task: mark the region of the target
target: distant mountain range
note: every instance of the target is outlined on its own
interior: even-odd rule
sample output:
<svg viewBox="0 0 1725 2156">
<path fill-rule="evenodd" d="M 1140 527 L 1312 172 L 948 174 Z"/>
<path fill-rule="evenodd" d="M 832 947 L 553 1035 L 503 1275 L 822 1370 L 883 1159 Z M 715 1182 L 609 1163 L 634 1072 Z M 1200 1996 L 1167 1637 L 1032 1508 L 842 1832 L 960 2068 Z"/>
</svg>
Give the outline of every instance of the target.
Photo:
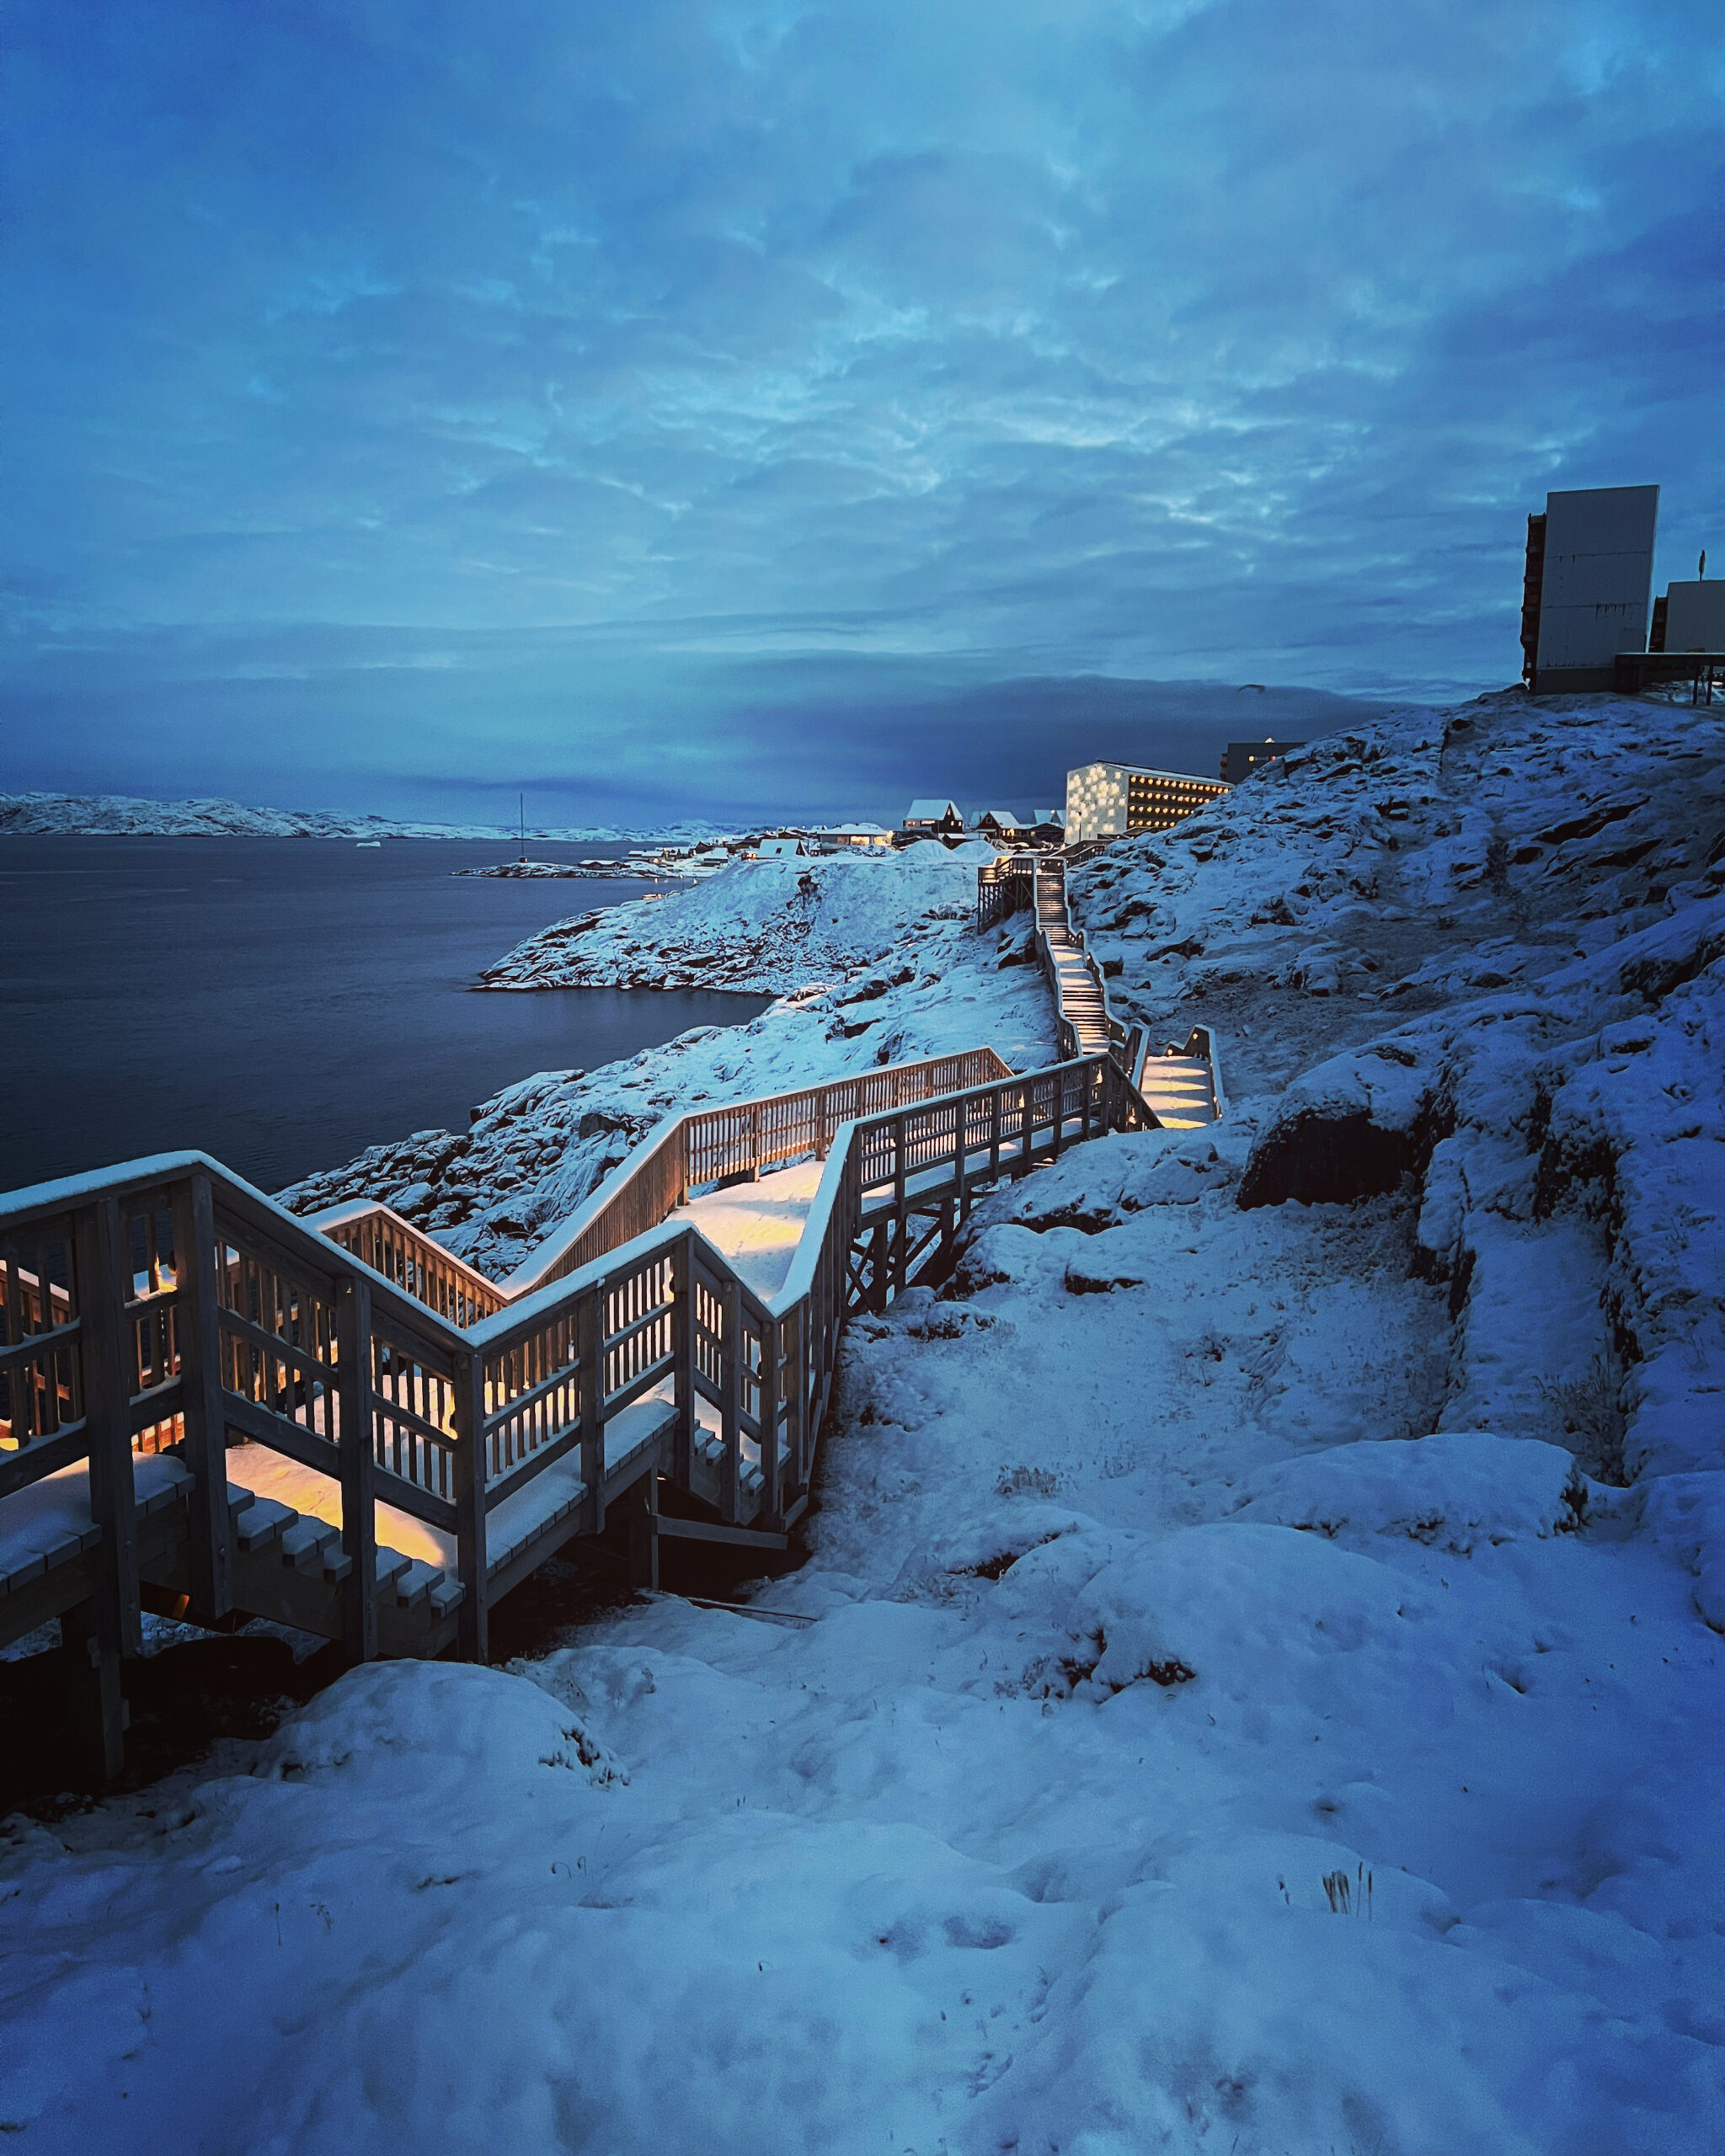
<svg viewBox="0 0 1725 2156">
<path fill-rule="evenodd" d="M 0 794 L 0 836 L 32 835 L 231 836 L 376 839 L 511 840 L 518 836 L 515 828 L 494 825 L 403 822 L 377 816 L 254 808 L 218 798 L 166 802 L 117 796 L 84 796 L 35 792 Z M 529 830 L 528 841 L 611 842 L 660 840 L 697 841 L 725 835 L 725 826 L 695 819 L 645 830 L 605 826 Z"/>
</svg>

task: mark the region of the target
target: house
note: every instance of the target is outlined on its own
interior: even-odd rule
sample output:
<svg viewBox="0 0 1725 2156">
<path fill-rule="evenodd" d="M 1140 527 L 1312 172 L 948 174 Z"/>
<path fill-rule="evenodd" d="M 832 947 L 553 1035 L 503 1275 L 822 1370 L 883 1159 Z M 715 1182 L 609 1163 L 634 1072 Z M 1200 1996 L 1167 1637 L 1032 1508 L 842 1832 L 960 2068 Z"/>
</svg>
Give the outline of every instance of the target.
<svg viewBox="0 0 1725 2156">
<path fill-rule="evenodd" d="M 1065 835 L 1068 842 L 1166 829 L 1231 791 L 1226 784 L 1185 774 L 1100 761 L 1067 772 Z"/>
<path fill-rule="evenodd" d="M 806 847 L 802 839 L 792 837 L 777 837 L 762 840 L 758 849 L 758 857 L 764 859 L 793 858 L 803 857 Z"/>
<path fill-rule="evenodd" d="M 1030 828 L 1021 823 L 1013 811 L 1001 808 L 990 808 L 980 812 L 975 819 L 974 828 L 978 835 L 999 842 L 1019 844 L 1028 841 Z"/>
<path fill-rule="evenodd" d="M 934 838 L 952 841 L 964 838 L 965 825 L 961 812 L 951 800 L 930 798 L 913 800 L 900 828 L 905 842 L 921 838 Z"/>
<path fill-rule="evenodd" d="M 889 828 L 874 824 L 857 822 L 810 830 L 805 842 L 807 849 L 817 854 L 830 855 L 846 852 L 883 853 L 890 851 L 895 835 Z"/>
<path fill-rule="evenodd" d="M 1042 847 L 1056 847 L 1064 843 L 1065 833 L 1065 817 L 1063 810 L 1051 808 L 1038 808 L 1033 813 L 1029 836 L 1032 844 Z"/>
<path fill-rule="evenodd" d="M 1229 742 L 1220 760 L 1220 777 L 1230 785 L 1238 784 L 1263 766 L 1306 745 L 1305 741 L 1279 741 L 1269 738 L 1261 742 Z"/>
</svg>

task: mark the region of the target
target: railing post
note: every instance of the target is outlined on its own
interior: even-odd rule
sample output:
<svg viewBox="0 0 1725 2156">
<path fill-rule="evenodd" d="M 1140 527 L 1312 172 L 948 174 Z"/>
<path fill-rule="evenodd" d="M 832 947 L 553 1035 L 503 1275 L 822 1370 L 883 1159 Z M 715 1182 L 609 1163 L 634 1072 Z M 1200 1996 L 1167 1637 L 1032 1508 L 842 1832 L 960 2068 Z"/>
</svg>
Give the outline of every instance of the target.
<svg viewBox="0 0 1725 2156">
<path fill-rule="evenodd" d="M 806 1428 L 809 1380 L 809 1346 L 816 1296 L 820 1292 L 819 1283 L 796 1308 L 788 1321 L 792 1328 L 793 1350 L 786 1358 L 788 1382 L 786 1431 L 789 1489 L 799 1495 L 805 1486 L 808 1470 Z"/>
<path fill-rule="evenodd" d="M 901 1112 L 895 1123 L 895 1235 L 892 1256 L 892 1279 L 895 1294 L 902 1293 L 906 1283 L 905 1255 L 908 1231 L 906 1138 L 907 1117 Z"/>
<path fill-rule="evenodd" d="M 484 1362 L 483 1354 L 467 1351 L 457 1354 L 455 1368 L 455 1424 L 454 1470 L 458 1574 L 464 1594 L 458 1609 L 457 1655 L 463 1660 L 484 1664 L 489 1659 L 488 1558 L 486 1510 Z"/>
<path fill-rule="evenodd" d="M 88 1432 L 88 1495 L 93 1523 L 101 1534 L 96 1554 L 92 1660 L 98 1679 L 99 1737 L 104 1778 L 114 1778 L 124 1764 L 124 1732 L 128 1717 L 121 1690 L 120 1658 L 142 1653 L 141 1609 L 131 1424 L 131 1378 L 126 1351 L 126 1283 L 128 1273 L 118 1201 L 109 1196 L 77 1216 L 74 1230 L 85 1411 Z"/>
<path fill-rule="evenodd" d="M 629 1584 L 634 1592 L 657 1593 L 659 1586 L 659 1538 L 658 1473 L 654 1470 L 643 1477 L 633 1492 L 634 1504 L 629 1516 Z"/>
<path fill-rule="evenodd" d="M 1021 1141 L 1019 1158 L 1016 1165 L 1015 1177 L 1019 1179 L 1029 1172 L 1032 1163 L 1032 1149 L 1033 1139 L 1033 1076 L 1027 1075 L 1021 1082 Z"/>
<path fill-rule="evenodd" d="M 604 1289 L 602 1283 L 589 1290 L 576 1306 L 576 1341 L 579 1374 L 581 1473 L 587 1492 L 585 1509 L 590 1534 L 601 1534 L 605 1527 L 604 1465 L 604 1385 L 601 1339 Z"/>
<path fill-rule="evenodd" d="M 763 1479 L 765 1524 L 776 1528 L 781 1524 L 783 1511 L 780 1486 L 779 1411 L 781 1393 L 780 1362 L 782 1333 L 781 1324 L 763 1312 L 760 1327 L 761 1367 L 759 1388 L 760 1461 Z"/>
<path fill-rule="evenodd" d="M 672 1336 L 673 1349 L 673 1398 L 676 1413 L 672 1444 L 672 1480 L 676 1487 L 686 1492 L 692 1481 L 693 1433 L 697 1396 L 695 1382 L 697 1348 L 692 1231 L 688 1231 L 675 1244 L 672 1255 L 673 1278 Z"/>
<path fill-rule="evenodd" d="M 990 1181 L 998 1181 L 1001 1135 L 1001 1092 L 998 1084 L 991 1093 L 990 1129 Z"/>
<path fill-rule="evenodd" d="M 740 1410 L 742 1364 L 742 1334 L 740 1285 L 734 1275 L 725 1279 L 721 1299 L 723 1310 L 720 1371 L 722 1460 L 720 1467 L 719 1508 L 723 1520 L 735 1524 L 739 1516 L 739 1474 L 740 1465 Z"/>
<path fill-rule="evenodd" d="M 342 1589 L 344 1642 L 350 1661 L 357 1664 L 375 1659 L 377 1650 L 375 1439 L 372 1422 L 371 1299 L 369 1284 L 361 1276 L 339 1282 L 337 1312 L 338 1433 L 339 1449 L 343 1551 L 350 1566 Z"/>
<path fill-rule="evenodd" d="M 212 1184 L 207 1172 L 200 1171 L 174 1192 L 174 1213 L 179 1317 L 179 1364 L 184 1420 L 184 1460 L 195 1480 L 188 1506 L 188 1554 L 191 1604 L 195 1611 L 216 1620 L 232 1609 L 232 1524 L 226 1487 L 226 1424 L 222 1394 Z"/>
</svg>

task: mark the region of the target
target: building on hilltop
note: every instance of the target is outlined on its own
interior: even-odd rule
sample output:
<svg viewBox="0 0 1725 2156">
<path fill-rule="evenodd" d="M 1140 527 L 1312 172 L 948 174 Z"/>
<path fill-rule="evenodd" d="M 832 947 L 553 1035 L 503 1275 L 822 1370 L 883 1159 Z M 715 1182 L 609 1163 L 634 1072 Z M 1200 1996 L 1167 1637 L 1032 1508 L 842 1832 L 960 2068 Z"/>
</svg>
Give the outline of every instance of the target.
<svg viewBox="0 0 1725 2156">
<path fill-rule="evenodd" d="M 1524 678 L 1535 695 L 1612 691 L 1617 685 L 1617 654 L 1646 652 L 1659 488 L 1646 485 L 1548 492 L 1546 512 L 1529 515 L 1521 625 Z"/>
<path fill-rule="evenodd" d="M 796 837 L 777 837 L 762 840 L 758 850 L 759 858 L 767 859 L 801 857 L 806 852 L 803 840 Z"/>
<path fill-rule="evenodd" d="M 1065 817 L 1063 810 L 1051 808 L 1039 808 L 1033 810 L 1028 836 L 1031 844 L 1039 847 L 1057 847 L 1064 842 L 1065 833 Z"/>
<path fill-rule="evenodd" d="M 1068 842 L 1166 829 L 1228 792 L 1228 785 L 1186 774 L 1109 762 L 1096 762 L 1067 772 L 1065 835 Z"/>
<path fill-rule="evenodd" d="M 1262 742 L 1230 742 L 1220 760 L 1220 777 L 1230 786 L 1236 785 L 1251 776 L 1255 770 L 1306 745 L 1305 741 L 1281 741 L 1268 739 Z"/>
<path fill-rule="evenodd" d="M 857 822 L 811 830 L 805 836 L 806 849 L 820 856 L 856 851 L 868 853 L 889 851 L 895 835 L 889 828 L 874 824 Z"/>
<path fill-rule="evenodd" d="M 1665 594 L 1653 601 L 1653 621 L 1647 647 L 1650 652 L 1725 654 L 1725 581 L 1703 579 L 1670 583 Z"/>
<path fill-rule="evenodd" d="M 963 839 L 965 825 L 961 812 L 952 800 L 930 798 L 913 800 L 900 828 L 905 843 L 918 838 L 935 838 L 949 841 Z"/>
<path fill-rule="evenodd" d="M 1031 828 L 1023 824 L 1012 810 L 1001 808 L 991 808 L 980 811 L 975 819 L 973 827 L 978 835 L 999 842 L 1014 845 L 1028 841 Z"/>
</svg>

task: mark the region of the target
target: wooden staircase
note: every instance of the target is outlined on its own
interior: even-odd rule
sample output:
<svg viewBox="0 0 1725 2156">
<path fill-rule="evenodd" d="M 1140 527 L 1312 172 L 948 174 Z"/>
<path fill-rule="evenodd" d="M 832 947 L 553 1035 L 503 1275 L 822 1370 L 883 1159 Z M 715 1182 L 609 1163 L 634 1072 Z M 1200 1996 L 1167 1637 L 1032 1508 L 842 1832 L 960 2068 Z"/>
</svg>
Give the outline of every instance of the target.
<svg viewBox="0 0 1725 2156">
<path fill-rule="evenodd" d="M 806 1507 L 842 1331 L 853 1311 L 876 1310 L 951 1252 L 976 1192 L 1058 1157 L 1065 1145 L 1154 1122 L 1114 1054 L 1100 1052 L 1019 1075 L 985 1049 L 668 1119 L 508 1281 L 492 1283 L 384 1205 L 346 1206 L 302 1220 L 198 1153 L 167 1155 L 0 1197 L 0 1644 L 61 1616 L 88 1641 L 100 1689 L 100 1754 L 110 1775 L 122 1763 L 121 1658 L 141 1653 L 143 1609 L 222 1628 L 249 1614 L 341 1643 L 352 1659 L 442 1653 L 488 1658 L 488 1609 L 572 1537 L 597 1534 L 627 1501 L 633 1577 L 654 1584 L 660 1534 L 779 1550 Z M 783 1287 L 763 1296 L 693 1224 L 673 1216 L 692 1194 L 800 1159 L 824 1165 Z"/>
</svg>

